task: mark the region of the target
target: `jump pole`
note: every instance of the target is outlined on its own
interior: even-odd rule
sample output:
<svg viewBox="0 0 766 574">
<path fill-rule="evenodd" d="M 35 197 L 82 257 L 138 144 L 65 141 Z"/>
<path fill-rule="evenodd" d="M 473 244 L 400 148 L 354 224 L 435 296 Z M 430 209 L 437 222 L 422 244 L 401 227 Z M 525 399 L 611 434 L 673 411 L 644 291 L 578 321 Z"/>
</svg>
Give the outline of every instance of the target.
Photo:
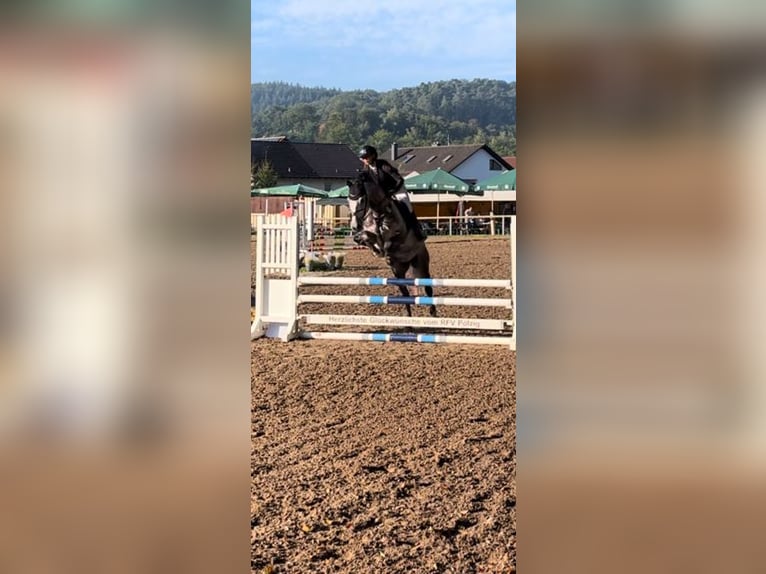
<svg viewBox="0 0 766 574">
<path fill-rule="evenodd" d="M 331 332 L 300 332 L 298 338 L 302 339 L 337 340 L 383 342 L 406 342 L 459 344 L 508 345 L 510 337 L 504 336 L 485 336 L 426 334 L 404 333 L 353 333 Z"/>
<path fill-rule="evenodd" d="M 511 280 L 358 278 L 312 276 L 299 278 L 298 261 L 299 227 L 297 217 L 269 216 L 260 215 L 257 220 L 256 285 L 255 320 L 251 327 L 251 340 L 263 336 L 288 341 L 294 339 L 325 339 L 366 341 L 477 344 L 507 344 L 514 351 L 516 347 L 516 218 L 512 215 L 510 223 Z M 481 306 L 504 307 L 512 309 L 512 317 L 509 321 L 487 319 L 340 315 L 298 314 L 297 308 L 300 303 L 333 303 L 442 305 Z M 421 287 L 478 287 L 503 288 L 510 291 L 509 299 L 430 297 L 319 295 L 301 295 L 298 291 L 299 285 L 401 285 Z M 301 331 L 297 325 L 302 318 L 308 324 L 336 325 L 429 327 L 446 329 L 511 331 L 511 335 L 485 336 L 481 335 L 402 333 L 353 333 Z"/>
</svg>

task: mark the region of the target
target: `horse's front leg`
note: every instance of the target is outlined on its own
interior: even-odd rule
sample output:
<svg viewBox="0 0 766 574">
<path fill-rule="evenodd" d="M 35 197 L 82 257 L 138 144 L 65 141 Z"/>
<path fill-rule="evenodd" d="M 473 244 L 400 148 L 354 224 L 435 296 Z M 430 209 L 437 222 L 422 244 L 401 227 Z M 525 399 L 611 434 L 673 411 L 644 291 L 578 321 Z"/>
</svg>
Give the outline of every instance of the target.
<svg viewBox="0 0 766 574">
<path fill-rule="evenodd" d="M 367 231 L 363 231 L 360 235 L 360 244 L 365 246 L 371 250 L 375 256 L 383 258 L 384 254 L 380 245 L 380 241 L 378 236 Z"/>
<path fill-rule="evenodd" d="M 380 217 L 376 219 L 376 229 L 378 234 L 379 246 L 383 253 L 388 257 L 392 251 L 391 233 L 388 225 L 384 217 Z"/>
<path fill-rule="evenodd" d="M 429 314 L 431 317 L 435 317 L 437 314 L 437 310 L 435 305 L 430 305 L 428 310 Z M 427 286 L 424 288 L 426 296 L 430 298 L 433 298 L 433 288 L 429 286 Z"/>
<path fill-rule="evenodd" d="M 416 259 L 413 265 L 413 277 L 421 279 L 431 279 L 430 269 L 430 255 L 423 245 L 423 249 Z M 433 298 L 434 292 L 433 287 L 429 286 L 425 286 L 424 289 L 426 297 Z M 429 306 L 428 312 L 431 317 L 435 317 L 437 314 L 437 307 L 433 304 Z"/>
<path fill-rule="evenodd" d="M 407 286 L 401 285 L 400 284 L 399 289 L 401 294 L 405 297 L 410 297 L 411 295 Z M 412 312 L 411 305 L 406 303 L 405 308 L 406 314 L 409 318 L 410 317 L 412 316 Z"/>
<path fill-rule="evenodd" d="M 408 266 L 396 262 L 392 262 L 389 256 L 388 261 L 395 278 L 400 279 L 405 278 Z M 398 288 L 402 296 L 407 297 L 411 296 L 409 289 L 406 285 L 399 285 Z M 405 311 L 408 318 L 412 316 L 411 304 L 405 304 Z"/>
</svg>

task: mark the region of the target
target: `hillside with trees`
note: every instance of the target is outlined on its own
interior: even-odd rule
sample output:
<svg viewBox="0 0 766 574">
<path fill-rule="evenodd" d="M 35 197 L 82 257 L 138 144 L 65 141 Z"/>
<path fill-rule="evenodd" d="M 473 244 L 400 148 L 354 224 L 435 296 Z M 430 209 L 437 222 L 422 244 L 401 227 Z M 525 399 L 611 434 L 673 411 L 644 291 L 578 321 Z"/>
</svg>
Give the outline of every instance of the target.
<svg viewBox="0 0 766 574">
<path fill-rule="evenodd" d="M 487 143 L 501 155 L 516 155 L 516 83 L 485 79 L 453 80 L 425 83 L 417 86 L 381 92 L 370 90 L 343 91 L 325 88 L 312 88 L 280 82 L 253 84 L 251 88 L 251 137 L 284 135 L 295 141 L 344 143 L 356 148 L 368 142 L 383 150 L 396 141 L 400 146 L 426 146 L 438 141 L 443 144 Z"/>
<path fill-rule="evenodd" d="M 286 106 L 314 102 L 340 94 L 342 90 L 317 87 L 308 87 L 282 82 L 267 82 L 251 84 L 251 113 L 256 114 L 271 106 Z"/>
</svg>

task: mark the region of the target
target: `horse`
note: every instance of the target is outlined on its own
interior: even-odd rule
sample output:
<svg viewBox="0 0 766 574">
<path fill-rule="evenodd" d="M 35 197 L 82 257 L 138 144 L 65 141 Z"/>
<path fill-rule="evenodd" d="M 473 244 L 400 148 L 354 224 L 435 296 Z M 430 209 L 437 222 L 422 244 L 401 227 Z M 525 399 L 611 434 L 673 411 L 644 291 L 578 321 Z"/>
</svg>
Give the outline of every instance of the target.
<svg viewBox="0 0 766 574">
<path fill-rule="evenodd" d="M 367 246 L 377 257 L 384 257 L 395 278 L 403 279 L 411 269 L 413 278 L 430 278 L 430 256 L 424 241 L 418 238 L 411 228 L 406 225 L 405 219 L 400 209 L 407 208 L 393 200 L 370 175 L 362 172 L 355 181 L 347 180 L 349 191 L 349 208 L 363 217 L 363 229 L 360 235 L 360 244 Z M 410 296 L 408 286 L 398 285 L 401 294 L 406 297 Z M 433 297 L 433 288 L 428 285 L 425 289 L 426 296 Z M 436 317 L 436 307 L 429 305 L 429 316 Z M 406 303 L 405 308 L 407 316 L 412 316 L 411 306 Z M 358 202 L 362 202 L 362 209 L 358 210 Z"/>
</svg>

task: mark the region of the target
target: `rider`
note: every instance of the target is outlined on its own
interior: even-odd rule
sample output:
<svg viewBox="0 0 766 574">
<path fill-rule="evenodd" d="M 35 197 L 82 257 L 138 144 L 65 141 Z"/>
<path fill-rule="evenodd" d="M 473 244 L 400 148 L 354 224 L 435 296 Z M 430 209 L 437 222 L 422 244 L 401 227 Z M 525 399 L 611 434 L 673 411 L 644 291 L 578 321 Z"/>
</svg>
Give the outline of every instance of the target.
<svg viewBox="0 0 766 574">
<path fill-rule="evenodd" d="M 374 179 L 390 197 L 405 208 L 400 210 L 408 227 L 412 229 L 416 237 L 420 240 L 426 240 L 425 235 L 411 205 L 409 197 L 404 185 L 404 180 L 395 167 L 386 160 L 379 159 L 376 148 L 370 145 L 366 145 L 361 148 L 358 155 L 364 165 L 362 170 L 371 175 Z M 353 232 L 358 234 L 362 230 L 363 218 L 355 215 L 352 220 Z"/>
</svg>

